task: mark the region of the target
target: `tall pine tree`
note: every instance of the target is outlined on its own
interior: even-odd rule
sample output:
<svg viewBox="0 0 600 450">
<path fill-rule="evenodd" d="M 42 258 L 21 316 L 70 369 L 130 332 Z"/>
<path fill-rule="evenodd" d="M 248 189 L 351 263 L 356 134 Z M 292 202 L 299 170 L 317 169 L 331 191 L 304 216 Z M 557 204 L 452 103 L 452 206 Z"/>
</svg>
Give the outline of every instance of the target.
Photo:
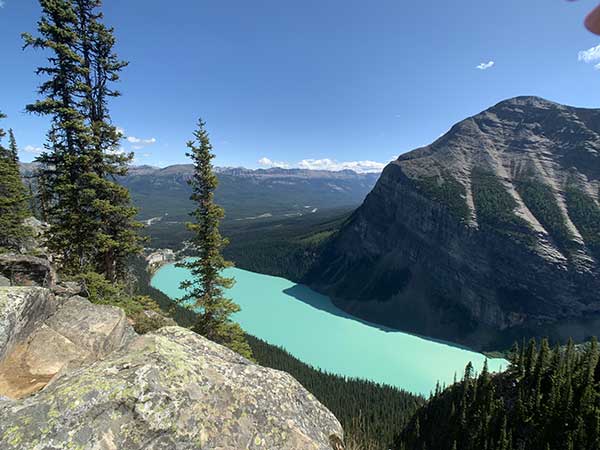
<svg viewBox="0 0 600 450">
<path fill-rule="evenodd" d="M 87 69 L 85 73 L 86 96 L 83 102 L 84 113 L 92 130 L 93 144 L 89 152 L 93 170 L 89 177 L 89 183 L 94 189 L 97 196 L 92 206 L 97 215 L 100 227 L 96 237 L 97 259 L 97 270 L 113 281 L 123 275 L 127 257 L 141 250 L 141 240 L 136 230 L 142 225 L 134 220 L 138 210 L 132 206 L 129 191 L 114 181 L 116 177 L 126 175 L 133 158 L 133 153 L 126 154 L 119 150 L 119 146 L 122 135 L 112 123 L 108 107 L 108 100 L 121 95 L 119 91 L 110 87 L 120 79 L 120 72 L 128 63 L 119 59 L 114 50 L 115 43 L 114 30 L 105 26 L 102 22 L 103 16 L 99 9 L 103 3 L 99 0 L 74 0 L 74 7 L 78 20 L 82 57 Z"/>
<path fill-rule="evenodd" d="M 16 140 L 13 129 L 11 128 L 10 128 L 8 133 L 9 137 L 9 146 L 8 148 L 12 157 L 13 157 L 14 161 L 18 161 L 18 148 Z"/>
<path fill-rule="evenodd" d="M 181 289 L 185 291 L 185 295 L 177 301 L 180 305 L 194 309 L 198 314 L 193 330 L 210 339 L 223 344 L 246 357 L 251 357 L 251 351 L 238 324 L 232 322 L 230 315 L 240 310 L 239 306 L 225 296 L 224 290 L 232 286 L 235 280 L 223 276 L 221 271 L 233 265 L 222 257 L 221 251 L 228 242 L 219 233 L 219 224 L 224 215 L 223 209 L 214 203 L 214 193 L 218 183 L 212 164 L 214 156 L 204 121 L 199 120 L 197 129 L 194 133 L 194 140 L 187 142 L 189 151 L 186 155 L 191 158 L 194 166 L 194 174 L 189 182 L 192 189 L 191 199 L 197 207 L 191 214 L 194 221 L 188 224 L 188 228 L 194 235 L 191 241 L 192 249 L 197 253 L 197 257 L 178 264 L 191 272 L 191 279 L 181 283 Z"/>
<path fill-rule="evenodd" d="M 4 130 L 0 128 L 0 249 L 19 250 L 24 239 L 31 235 L 31 231 L 23 222 L 30 214 L 28 207 L 28 198 L 27 191 L 20 177 L 18 157 L 11 149 L 3 147 L 2 140 L 6 134 Z M 0 119 L 4 119 L 6 116 L 0 112 Z M 11 145 L 14 137 L 10 132 L 11 140 Z"/>
<path fill-rule="evenodd" d="M 123 275 L 126 257 L 142 249 L 137 231 L 141 225 L 133 220 L 137 211 L 131 205 L 129 192 L 114 181 L 116 177 L 125 174 L 133 155 L 119 151 L 120 134 L 110 120 L 107 99 L 120 95 L 110 85 L 118 80 L 120 70 L 127 64 L 120 61 L 113 51 L 115 40 L 112 30 L 102 24 L 102 15 L 98 10 L 101 0 L 41 0 L 42 17 L 38 24 L 39 37 L 24 34 L 25 45 L 51 51 L 48 66 L 39 68 L 36 72 L 49 78 L 39 87 L 43 98 L 26 108 L 31 112 L 52 117 L 52 126 L 48 134 L 47 150 L 37 159 L 42 165 L 38 185 L 44 187 L 40 201 L 43 212 L 50 224 L 48 246 L 59 258 L 64 271 L 75 274 L 87 270 L 99 271 L 112 281 Z"/>
<path fill-rule="evenodd" d="M 27 33 L 23 34 L 25 46 L 50 51 L 47 66 L 37 68 L 37 74 L 47 77 L 38 90 L 42 98 L 25 108 L 30 112 L 52 118 L 45 151 L 36 160 L 41 163 L 40 177 L 45 188 L 46 217 L 50 225 L 47 246 L 56 256 L 64 272 L 75 274 L 92 266 L 92 256 L 95 251 L 91 237 L 97 232 L 94 223 L 84 205 L 91 192 L 84 182 L 84 174 L 89 171 L 85 159 L 86 150 L 91 142 L 91 133 L 79 104 L 84 88 L 82 80 L 85 70 L 79 51 L 79 40 L 76 15 L 70 0 L 40 0 L 43 15 L 38 23 L 39 36 L 35 37 Z"/>
</svg>

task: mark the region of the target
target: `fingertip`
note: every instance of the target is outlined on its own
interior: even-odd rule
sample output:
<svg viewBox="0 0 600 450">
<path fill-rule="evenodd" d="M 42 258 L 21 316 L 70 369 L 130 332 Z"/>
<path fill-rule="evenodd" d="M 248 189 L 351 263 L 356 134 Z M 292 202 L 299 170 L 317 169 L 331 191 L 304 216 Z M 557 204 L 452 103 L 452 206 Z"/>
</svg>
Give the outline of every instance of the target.
<svg viewBox="0 0 600 450">
<path fill-rule="evenodd" d="M 587 29 L 593 33 L 600 35 L 600 6 L 598 6 L 587 16 L 584 22 Z"/>
</svg>

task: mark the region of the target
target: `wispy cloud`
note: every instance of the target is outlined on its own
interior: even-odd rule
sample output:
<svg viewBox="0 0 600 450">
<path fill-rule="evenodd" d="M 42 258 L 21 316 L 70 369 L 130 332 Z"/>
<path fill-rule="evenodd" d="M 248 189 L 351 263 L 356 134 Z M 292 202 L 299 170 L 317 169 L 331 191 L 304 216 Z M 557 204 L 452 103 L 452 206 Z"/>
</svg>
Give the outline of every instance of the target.
<svg viewBox="0 0 600 450">
<path fill-rule="evenodd" d="M 586 63 L 595 63 L 594 66 L 595 69 L 600 70 L 600 45 L 584 50 L 578 52 L 578 61 Z"/>
<path fill-rule="evenodd" d="M 43 148 L 39 147 L 36 147 L 31 145 L 27 145 L 27 146 L 23 148 L 23 150 L 25 153 L 34 154 L 39 154 L 43 152 Z M 0 0 L 1 3 L 2 0 Z"/>
<path fill-rule="evenodd" d="M 495 62 L 490 60 L 491 61 L 481 63 L 475 67 L 478 69 L 481 70 L 487 70 L 491 68 L 495 65 Z"/>
<path fill-rule="evenodd" d="M 0 8 L 3 8 L 4 7 L 6 3 L 5 4 L 5 0 L 0 0 Z"/>
<path fill-rule="evenodd" d="M 297 168 L 313 170 L 342 171 L 340 170 L 352 170 L 358 173 L 378 173 L 382 171 L 386 164 L 379 162 L 367 160 L 359 161 L 350 161 L 340 162 L 329 158 L 317 159 L 304 159 L 294 164 L 281 161 L 275 161 L 267 157 L 263 157 L 257 163 L 263 167 Z"/>
</svg>

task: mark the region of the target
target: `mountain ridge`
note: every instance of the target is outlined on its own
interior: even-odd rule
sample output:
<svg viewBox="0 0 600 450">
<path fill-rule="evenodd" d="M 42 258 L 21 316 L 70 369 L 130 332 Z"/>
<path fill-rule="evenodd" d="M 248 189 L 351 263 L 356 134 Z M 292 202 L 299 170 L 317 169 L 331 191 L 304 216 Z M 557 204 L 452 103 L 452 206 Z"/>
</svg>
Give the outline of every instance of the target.
<svg viewBox="0 0 600 450">
<path fill-rule="evenodd" d="M 422 334 L 456 341 L 484 349 L 510 345 L 510 340 L 523 335 L 549 335 L 561 339 L 572 333 L 577 340 L 585 339 L 600 323 L 600 271 L 599 267 L 600 211 L 598 196 L 600 185 L 600 110 L 569 107 L 537 97 L 517 97 L 502 102 L 453 126 L 448 132 L 430 145 L 405 153 L 385 168 L 380 179 L 363 204 L 326 247 L 305 281 L 315 288 L 333 297 L 338 305 L 352 313 L 371 320 Z"/>
<path fill-rule="evenodd" d="M 336 171 L 273 168 L 265 169 L 253 169 L 221 167 L 215 169 L 219 182 L 216 194 L 216 201 L 225 208 L 226 220 L 247 220 L 291 217 L 316 213 L 323 210 L 344 207 L 357 207 L 375 184 L 380 174 L 374 173 L 358 173 L 350 170 Z M 186 222 L 192 206 L 189 199 L 191 192 L 187 182 L 193 173 L 193 166 L 189 164 L 180 164 L 159 168 L 148 166 L 132 166 L 126 176 L 119 178 L 119 182 L 130 190 L 134 203 L 140 210 L 139 218 L 143 220 L 166 218 L 170 221 Z M 36 163 L 25 163 L 20 167 L 25 178 L 30 178 L 37 166 Z"/>
</svg>

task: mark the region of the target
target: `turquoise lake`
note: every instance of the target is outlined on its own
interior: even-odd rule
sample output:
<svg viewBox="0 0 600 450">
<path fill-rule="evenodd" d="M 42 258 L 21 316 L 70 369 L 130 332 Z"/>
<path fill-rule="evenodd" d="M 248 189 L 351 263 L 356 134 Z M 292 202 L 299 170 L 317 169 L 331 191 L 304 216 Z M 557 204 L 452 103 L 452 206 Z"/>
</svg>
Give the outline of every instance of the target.
<svg viewBox="0 0 600 450">
<path fill-rule="evenodd" d="M 243 309 L 233 317 L 245 331 L 274 345 L 282 347 L 302 361 L 325 371 L 349 377 L 356 377 L 392 385 L 414 393 L 427 395 L 435 388 L 436 382 L 451 384 L 455 375 L 460 379 L 469 360 L 478 372 L 486 359 L 484 355 L 450 345 L 389 329 L 357 319 L 336 307 L 329 298 L 318 293 L 303 285 L 296 284 L 285 279 L 233 268 L 225 270 L 225 275 L 236 279 L 236 284 L 227 294 Z M 173 299 L 183 295 L 178 284 L 187 277 L 187 270 L 168 265 L 160 269 L 152 279 L 152 285 Z M 507 361 L 500 359 L 489 359 L 488 363 L 491 371 L 497 371 L 506 367 Z"/>
</svg>

